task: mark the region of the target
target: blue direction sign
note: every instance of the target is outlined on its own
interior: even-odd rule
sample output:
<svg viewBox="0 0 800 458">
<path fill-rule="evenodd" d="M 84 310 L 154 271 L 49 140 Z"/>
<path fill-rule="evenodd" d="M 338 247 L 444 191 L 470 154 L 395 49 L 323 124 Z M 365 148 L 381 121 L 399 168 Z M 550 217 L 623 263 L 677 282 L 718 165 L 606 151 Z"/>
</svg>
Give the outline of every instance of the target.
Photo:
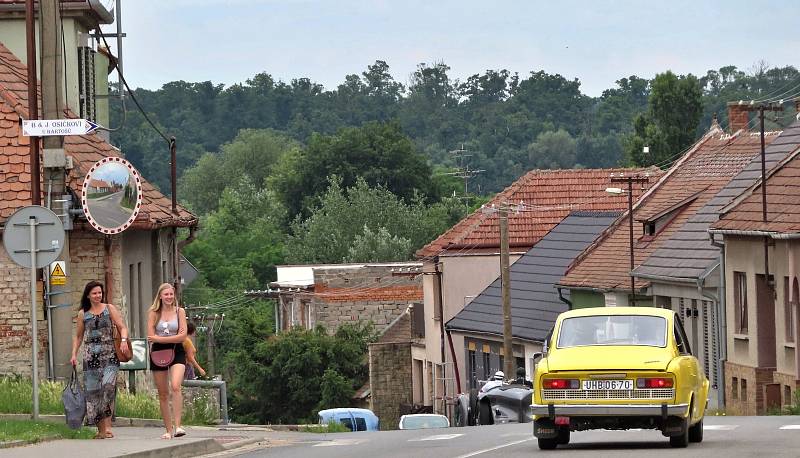
<svg viewBox="0 0 800 458">
<path fill-rule="evenodd" d="M 40 137 L 45 136 L 53 136 L 84 135 L 90 133 L 97 129 L 99 125 L 88 120 L 82 119 L 58 119 L 54 120 L 22 120 L 23 135 Z"/>
</svg>

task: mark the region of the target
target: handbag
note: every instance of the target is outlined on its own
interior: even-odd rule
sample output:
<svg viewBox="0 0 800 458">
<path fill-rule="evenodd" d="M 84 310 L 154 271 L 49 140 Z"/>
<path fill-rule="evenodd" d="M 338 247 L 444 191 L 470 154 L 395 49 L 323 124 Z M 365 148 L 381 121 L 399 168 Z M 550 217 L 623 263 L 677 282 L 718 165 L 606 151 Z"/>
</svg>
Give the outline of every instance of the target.
<svg viewBox="0 0 800 458">
<path fill-rule="evenodd" d="M 117 358 L 120 363 L 129 362 L 132 358 L 132 351 L 126 354 L 121 351 L 121 335 L 115 325 L 112 325 L 112 329 L 114 345 L 115 353 Z"/>
<path fill-rule="evenodd" d="M 73 366 L 72 374 L 69 382 L 62 392 L 62 402 L 64 406 L 64 411 L 67 425 L 72 429 L 80 429 L 83 423 L 86 412 L 86 407 L 85 396 L 78 380 L 76 367 Z"/>
<path fill-rule="evenodd" d="M 153 364 L 159 367 L 169 367 L 174 360 L 175 356 L 175 346 L 171 347 L 173 348 L 168 348 L 159 350 L 151 351 L 150 353 L 150 357 Z"/>
</svg>

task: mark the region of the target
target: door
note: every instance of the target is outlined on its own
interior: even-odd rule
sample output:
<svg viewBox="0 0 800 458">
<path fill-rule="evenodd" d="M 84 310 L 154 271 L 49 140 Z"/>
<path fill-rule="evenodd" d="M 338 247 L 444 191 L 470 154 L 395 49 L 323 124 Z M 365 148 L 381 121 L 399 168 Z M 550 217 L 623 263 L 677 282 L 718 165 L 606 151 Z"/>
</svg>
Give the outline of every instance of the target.
<svg viewBox="0 0 800 458">
<path fill-rule="evenodd" d="M 775 305 L 773 291 L 773 287 L 768 284 L 763 274 L 756 274 L 756 299 L 758 358 L 757 367 L 776 367 L 776 350 L 775 323 L 781 320 L 776 321 L 775 312 Z"/>
</svg>

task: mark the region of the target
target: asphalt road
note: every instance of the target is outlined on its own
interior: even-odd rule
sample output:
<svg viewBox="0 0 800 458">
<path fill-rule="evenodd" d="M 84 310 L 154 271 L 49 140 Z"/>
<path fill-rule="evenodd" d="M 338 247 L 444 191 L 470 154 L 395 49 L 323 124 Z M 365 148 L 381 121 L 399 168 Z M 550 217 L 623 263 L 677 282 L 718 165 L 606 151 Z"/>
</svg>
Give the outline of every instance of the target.
<svg viewBox="0 0 800 458">
<path fill-rule="evenodd" d="M 124 193 L 120 191 L 101 198 L 89 200 L 89 210 L 92 217 L 97 223 L 106 228 L 114 228 L 120 226 L 126 222 L 131 215 L 131 210 L 121 206 L 121 201 Z"/>
<path fill-rule="evenodd" d="M 430 430 L 295 435 L 292 439 L 277 446 L 254 446 L 225 454 L 242 458 L 271 457 L 333 458 L 338 457 L 425 457 L 448 458 L 489 457 L 527 457 L 533 454 L 576 457 L 609 458 L 653 456 L 677 457 L 695 456 L 732 458 L 737 457 L 800 457 L 800 416 L 771 416 L 767 417 L 710 417 L 705 420 L 704 442 L 691 445 L 685 449 L 672 449 L 668 440 L 660 432 L 651 430 L 611 431 L 600 430 L 572 433 L 570 444 L 553 451 L 541 451 L 532 435 L 532 424 L 522 424 Z"/>
</svg>

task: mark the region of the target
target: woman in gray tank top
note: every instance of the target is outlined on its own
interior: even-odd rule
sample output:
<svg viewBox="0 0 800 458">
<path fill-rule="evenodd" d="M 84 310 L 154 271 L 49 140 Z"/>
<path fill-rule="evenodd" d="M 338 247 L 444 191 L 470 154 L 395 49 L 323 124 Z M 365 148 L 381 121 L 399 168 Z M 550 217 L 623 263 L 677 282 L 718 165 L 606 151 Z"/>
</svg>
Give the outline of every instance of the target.
<svg viewBox="0 0 800 458">
<path fill-rule="evenodd" d="M 159 288 L 148 314 L 148 341 L 152 343 L 151 351 L 157 351 L 163 349 L 174 349 L 175 355 L 174 359 L 168 367 L 155 366 L 151 358 L 150 367 L 158 391 L 160 408 L 166 431 L 160 438 L 169 440 L 173 437 L 180 437 L 186 434 L 181 425 L 182 408 L 183 404 L 181 386 L 184 375 L 186 360 L 185 352 L 182 344 L 187 334 L 186 316 L 184 310 L 177 306 L 173 285 L 164 282 Z"/>
</svg>

